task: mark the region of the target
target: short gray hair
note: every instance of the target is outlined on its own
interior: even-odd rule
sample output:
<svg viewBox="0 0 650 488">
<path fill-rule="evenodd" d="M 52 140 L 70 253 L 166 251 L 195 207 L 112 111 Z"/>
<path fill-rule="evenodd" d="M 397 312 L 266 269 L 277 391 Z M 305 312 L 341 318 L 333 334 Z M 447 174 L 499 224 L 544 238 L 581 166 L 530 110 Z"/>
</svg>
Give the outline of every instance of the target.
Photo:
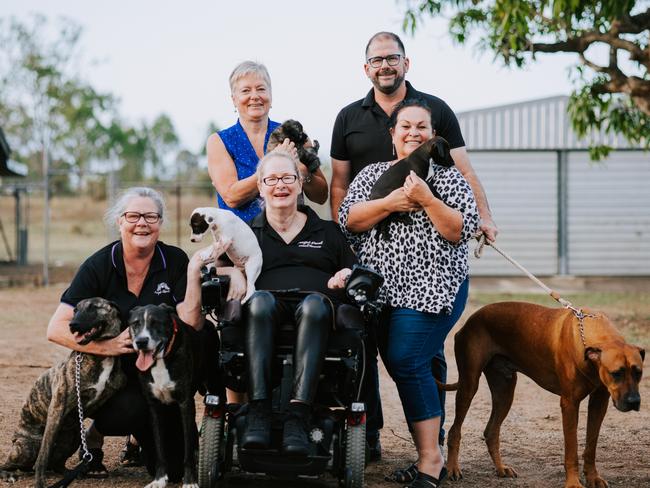
<svg viewBox="0 0 650 488">
<path fill-rule="evenodd" d="M 298 163 L 294 157 L 289 153 L 281 149 L 277 149 L 267 153 L 258 163 L 256 171 L 257 182 L 262 182 L 262 175 L 264 167 L 269 160 L 276 158 L 282 158 L 286 159 L 292 163 L 297 175 L 299 179 L 301 176 L 299 169 Z"/>
<path fill-rule="evenodd" d="M 236 66 L 230 75 L 229 81 L 231 92 L 234 92 L 235 85 L 241 78 L 252 74 L 257 76 L 265 82 L 270 92 L 271 90 L 271 81 L 269 73 L 266 67 L 260 63 L 252 61 L 244 61 Z"/>
<path fill-rule="evenodd" d="M 123 191 L 105 213 L 104 218 L 105 223 L 110 230 L 115 230 L 117 226 L 117 222 L 119 218 L 125 211 L 128 204 L 133 198 L 142 197 L 151 199 L 156 205 L 158 213 L 161 217 L 161 223 L 164 222 L 164 217 L 166 212 L 164 200 L 161 193 L 149 187 L 132 187 Z"/>
</svg>

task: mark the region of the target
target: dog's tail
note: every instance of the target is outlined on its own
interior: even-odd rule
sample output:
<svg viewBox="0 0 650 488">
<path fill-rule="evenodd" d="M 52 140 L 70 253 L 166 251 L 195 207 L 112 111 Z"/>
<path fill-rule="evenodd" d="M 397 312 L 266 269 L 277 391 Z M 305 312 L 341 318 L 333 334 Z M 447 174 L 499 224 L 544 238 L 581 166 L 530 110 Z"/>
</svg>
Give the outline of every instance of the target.
<svg viewBox="0 0 650 488">
<path fill-rule="evenodd" d="M 436 379 L 435 380 L 439 390 L 448 391 L 454 391 L 458 390 L 458 386 L 459 384 L 458 382 L 451 384 L 442 383 Z"/>
</svg>

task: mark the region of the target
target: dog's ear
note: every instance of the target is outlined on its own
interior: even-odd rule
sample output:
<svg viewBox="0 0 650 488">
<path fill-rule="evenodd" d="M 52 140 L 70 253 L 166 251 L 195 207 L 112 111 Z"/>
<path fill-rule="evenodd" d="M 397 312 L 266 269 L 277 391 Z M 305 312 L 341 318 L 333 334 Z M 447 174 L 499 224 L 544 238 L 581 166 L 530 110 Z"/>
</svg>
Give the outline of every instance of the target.
<svg viewBox="0 0 650 488">
<path fill-rule="evenodd" d="M 436 137 L 434 144 L 432 148 L 431 155 L 435 163 L 441 166 L 448 168 L 454 166 L 454 162 L 451 156 L 448 142 L 444 138 L 440 137 Z"/>
<path fill-rule="evenodd" d="M 640 355 L 641 355 L 642 361 L 644 361 L 645 357 L 645 349 L 641 347 L 638 347 Z"/>
<path fill-rule="evenodd" d="M 161 304 L 158 306 L 160 307 L 168 313 L 171 314 L 176 314 L 176 308 L 169 305 L 165 303 Z"/>
<path fill-rule="evenodd" d="M 119 312 L 120 309 L 119 308 L 118 304 L 116 302 L 108 300 L 108 304 L 112 307 Z"/>
<path fill-rule="evenodd" d="M 601 354 L 601 349 L 593 347 L 588 347 L 585 351 L 585 360 L 589 360 L 597 364 L 598 363 L 600 362 Z"/>
</svg>

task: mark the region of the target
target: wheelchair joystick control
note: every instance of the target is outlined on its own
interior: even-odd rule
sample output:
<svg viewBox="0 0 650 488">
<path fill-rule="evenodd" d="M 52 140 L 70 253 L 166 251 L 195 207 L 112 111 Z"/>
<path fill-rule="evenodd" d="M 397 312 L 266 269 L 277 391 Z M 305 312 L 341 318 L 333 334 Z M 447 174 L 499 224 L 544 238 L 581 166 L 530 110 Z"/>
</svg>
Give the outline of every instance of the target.
<svg viewBox="0 0 650 488">
<path fill-rule="evenodd" d="M 347 281 L 346 286 L 346 292 L 351 299 L 358 305 L 362 307 L 376 298 L 378 291 L 384 280 L 380 274 L 369 268 L 358 265 L 354 265 L 352 272 Z"/>
</svg>

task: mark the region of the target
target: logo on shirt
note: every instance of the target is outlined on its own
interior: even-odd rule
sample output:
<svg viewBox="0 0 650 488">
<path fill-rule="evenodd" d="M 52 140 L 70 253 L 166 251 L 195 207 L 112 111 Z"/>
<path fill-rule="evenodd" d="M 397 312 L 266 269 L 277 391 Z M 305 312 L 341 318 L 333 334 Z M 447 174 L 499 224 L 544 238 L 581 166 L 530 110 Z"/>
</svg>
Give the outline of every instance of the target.
<svg viewBox="0 0 650 488">
<path fill-rule="evenodd" d="M 321 249 L 323 246 L 323 240 L 319 241 L 301 241 L 297 243 L 298 247 L 303 248 Z"/>
<path fill-rule="evenodd" d="M 157 285 L 157 288 L 154 293 L 157 295 L 160 295 L 164 293 L 170 293 L 170 289 L 166 282 L 162 282 Z"/>
</svg>

